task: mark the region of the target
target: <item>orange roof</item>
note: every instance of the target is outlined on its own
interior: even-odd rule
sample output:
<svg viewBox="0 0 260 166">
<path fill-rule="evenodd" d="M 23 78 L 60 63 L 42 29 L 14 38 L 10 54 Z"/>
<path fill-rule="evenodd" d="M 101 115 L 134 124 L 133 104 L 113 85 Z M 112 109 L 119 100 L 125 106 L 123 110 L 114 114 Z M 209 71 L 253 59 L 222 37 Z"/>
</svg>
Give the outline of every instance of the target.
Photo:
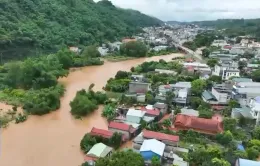
<svg viewBox="0 0 260 166">
<path fill-rule="evenodd" d="M 92 136 L 100 136 L 106 138 L 111 138 L 113 136 L 113 132 L 111 131 L 100 129 L 93 127 L 90 133 Z"/>
<path fill-rule="evenodd" d="M 123 43 L 127 43 L 132 41 L 136 41 L 136 39 L 126 38 L 122 40 Z"/>
<path fill-rule="evenodd" d="M 186 130 L 187 130 L 191 129 L 196 130 L 199 132 L 201 132 L 213 134 L 219 133 L 223 131 L 223 128 L 222 123 L 216 120 L 212 119 L 197 118 L 197 117 L 185 115 L 179 114 L 176 117 L 174 124 L 175 128 Z"/>
<path fill-rule="evenodd" d="M 173 142 L 178 142 L 179 140 L 179 136 L 171 135 L 158 132 L 151 131 L 145 130 L 143 132 L 143 136 L 144 138 L 153 139 L 161 140 L 165 140 Z"/>
</svg>

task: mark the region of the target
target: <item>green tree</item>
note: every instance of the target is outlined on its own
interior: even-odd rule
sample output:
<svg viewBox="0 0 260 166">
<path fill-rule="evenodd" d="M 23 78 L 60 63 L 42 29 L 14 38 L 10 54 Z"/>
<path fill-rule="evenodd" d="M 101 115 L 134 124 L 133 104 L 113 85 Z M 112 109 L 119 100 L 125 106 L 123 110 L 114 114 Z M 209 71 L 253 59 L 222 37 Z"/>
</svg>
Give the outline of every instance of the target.
<svg viewBox="0 0 260 166">
<path fill-rule="evenodd" d="M 227 161 L 223 160 L 225 159 L 213 158 L 211 161 L 211 166 L 231 166 L 231 164 Z"/>
<path fill-rule="evenodd" d="M 210 50 L 206 48 L 202 50 L 202 56 L 204 57 L 208 57 L 210 54 Z"/>
<path fill-rule="evenodd" d="M 154 166 L 160 166 L 161 164 L 159 157 L 155 156 L 154 156 L 151 161 L 151 165 Z"/>
<path fill-rule="evenodd" d="M 117 149 L 119 148 L 122 142 L 122 134 L 117 132 L 115 132 L 109 141 L 111 142 L 108 144 L 113 145 L 114 148 Z"/>
<path fill-rule="evenodd" d="M 206 86 L 206 82 L 204 80 L 198 79 L 191 82 L 192 87 L 191 88 L 192 95 L 193 94 L 196 96 L 200 96 L 205 88 Z"/>
<path fill-rule="evenodd" d="M 207 65 L 212 68 L 218 63 L 218 60 L 216 59 L 210 59 L 207 61 Z"/>
<path fill-rule="evenodd" d="M 253 81 L 260 82 L 260 69 L 256 70 L 251 73 L 251 78 L 252 76 Z"/>
<path fill-rule="evenodd" d="M 223 145 L 229 145 L 233 139 L 233 137 L 232 133 L 228 130 L 229 131 L 226 131 L 222 133 L 216 135 L 216 138 L 219 143 Z"/>
<path fill-rule="evenodd" d="M 208 80 L 209 80 L 216 83 L 221 83 L 222 81 L 222 77 L 220 76 L 213 75 L 211 76 L 210 76 Z"/>
<path fill-rule="evenodd" d="M 148 50 L 145 44 L 139 41 L 132 41 L 125 43 L 120 46 L 120 54 L 123 55 L 129 56 L 132 57 L 145 57 L 147 53 Z"/>
<path fill-rule="evenodd" d="M 113 153 L 112 156 L 103 158 L 99 158 L 96 162 L 96 166 L 134 166 L 132 165 L 139 166 L 144 166 L 144 160 L 142 156 L 138 153 L 131 151 L 133 150 L 129 150 L 127 151 L 118 151 Z"/>
<path fill-rule="evenodd" d="M 246 149 L 247 155 L 250 160 L 254 160 L 258 158 L 260 153 L 259 152 L 258 148 L 256 147 L 251 147 Z"/>
<path fill-rule="evenodd" d="M 169 128 L 167 127 L 171 127 L 171 120 L 169 119 L 165 119 L 162 123 L 164 127 Z"/>
<path fill-rule="evenodd" d="M 213 111 L 212 111 L 209 109 L 199 109 L 199 116 L 200 118 L 211 119 L 213 115 Z"/>
<path fill-rule="evenodd" d="M 232 108 L 236 108 L 240 107 L 240 104 L 235 100 L 231 99 L 228 104 L 229 107 Z"/>
<path fill-rule="evenodd" d="M 201 104 L 203 102 L 201 98 L 199 97 L 191 97 L 191 102 L 190 100 L 191 104 L 191 107 L 196 110 L 197 108 L 198 110 L 198 108 Z"/>
<path fill-rule="evenodd" d="M 57 56 L 59 61 L 62 65 L 64 69 L 68 69 L 73 66 L 73 56 L 75 56 L 75 54 L 71 52 L 71 51 L 67 49 L 62 49 L 64 50 L 60 50 L 56 55 Z"/>
<path fill-rule="evenodd" d="M 102 115 L 102 116 L 106 117 L 110 122 L 116 115 L 116 111 L 115 107 L 110 104 L 108 105 L 106 105 L 103 110 Z"/>
<path fill-rule="evenodd" d="M 252 130 L 252 135 L 253 139 L 257 139 L 260 140 L 260 127 L 255 127 L 253 131 Z"/>
<path fill-rule="evenodd" d="M 174 111 L 174 115 L 176 115 L 180 113 L 181 113 L 181 109 L 178 107 L 176 107 Z"/>
<path fill-rule="evenodd" d="M 115 79 L 124 79 L 128 78 L 129 74 L 128 72 L 124 71 L 118 71 L 116 75 L 115 74 Z"/>
<path fill-rule="evenodd" d="M 237 120 L 238 119 L 230 118 L 226 118 L 228 117 L 224 118 L 223 122 L 224 130 L 226 131 L 230 130 L 228 131 L 235 131 L 236 128 L 238 123 Z"/>
<path fill-rule="evenodd" d="M 85 153 L 87 153 L 92 147 L 94 145 L 97 143 L 97 140 L 88 133 L 86 134 L 85 134 L 80 143 L 81 150 Z"/>
<path fill-rule="evenodd" d="M 92 58 L 96 58 L 101 56 L 100 52 L 98 51 L 96 46 L 92 45 L 90 46 L 85 47 L 85 48 L 82 54 L 83 56 Z"/>
</svg>

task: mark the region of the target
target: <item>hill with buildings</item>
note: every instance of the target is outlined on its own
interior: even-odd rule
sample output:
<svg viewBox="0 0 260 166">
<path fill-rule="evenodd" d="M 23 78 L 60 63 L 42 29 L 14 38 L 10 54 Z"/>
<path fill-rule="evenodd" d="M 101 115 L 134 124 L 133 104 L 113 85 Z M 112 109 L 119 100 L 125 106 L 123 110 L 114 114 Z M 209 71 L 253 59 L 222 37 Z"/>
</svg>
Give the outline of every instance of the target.
<svg viewBox="0 0 260 166">
<path fill-rule="evenodd" d="M 162 23 L 160 20 L 143 14 L 137 11 L 118 8 L 113 5 L 110 1 L 104 0 L 96 3 L 92 0 L 61 0 L 57 1 L 53 0 L 1 0 L 0 5 L 0 55 L 7 59 L 55 52 L 65 46 L 85 45 L 102 43 L 106 41 L 112 41 L 126 36 L 130 36 L 141 30 L 140 27 L 158 25 Z"/>
</svg>

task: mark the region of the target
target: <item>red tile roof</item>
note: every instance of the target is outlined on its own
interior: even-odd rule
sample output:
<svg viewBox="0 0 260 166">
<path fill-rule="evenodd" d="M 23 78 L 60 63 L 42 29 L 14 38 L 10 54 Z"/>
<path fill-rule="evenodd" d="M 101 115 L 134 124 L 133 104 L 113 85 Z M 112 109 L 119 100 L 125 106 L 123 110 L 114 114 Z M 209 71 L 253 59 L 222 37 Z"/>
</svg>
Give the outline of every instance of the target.
<svg viewBox="0 0 260 166">
<path fill-rule="evenodd" d="M 226 49 L 231 49 L 233 47 L 229 45 L 227 45 L 223 47 Z"/>
<path fill-rule="evenodd" d="M 186 130 L 192 129 L 197 131 L 200 132 L 211 134 L 214 134 L 219 133 L 223 131 L 223 128 L 222 123 L 216 120 L 212 119 L 197 118 L 197 117 L 185 115 L 179 114 L 176 117 L 174 124 L 175 128 Z"/>
<path fill-rule="evenodd" d="M 168 85 L 165 85 L 164 88 L 167 89 L 171 89 L 171 87 L 168 83 Z"/>
<path fill-rule="evenodd" d="M 84 158 L 86 162 L 89 161 L 94 161 L 98 160 L 98 158 L 90 156 L 85 156 L 85 158 Z"/>
<path fill-rule="evenodd" d="M 111 131 L 100 129 L 93 127 L 90 133 L 91 135 L 96 136 L 100 136 L 106 138 L 111 138 L 113 134 L 113 132 Z"/>
<path fill-rule="evenodd" d="M 174 142 L 178 142 L 179 140 L 179 136 L 171 135 L 158 132 L 151 131 L 145 130 L 143 132 L 143 137 L 146 138 L 151 139 L 164 140 Z"/>
<path fill-rule="evenodd" d="M 117 122 L 111 121 L 113 122 L 110 122 L 108 127 L 111 128 L 112 128 L 124 131 L 130 131 L 131 125 L 130 125 L 123 123 Z"/>
<path fill-rule="evenodd" d="M 141 107 L 142 112 L 143 111 L 146 111 L 146 114 L 150 115 L 159 116 L 160 115 L 160 111 L 157 109 L 146 109 L 145 107 Z"/>
</svg>

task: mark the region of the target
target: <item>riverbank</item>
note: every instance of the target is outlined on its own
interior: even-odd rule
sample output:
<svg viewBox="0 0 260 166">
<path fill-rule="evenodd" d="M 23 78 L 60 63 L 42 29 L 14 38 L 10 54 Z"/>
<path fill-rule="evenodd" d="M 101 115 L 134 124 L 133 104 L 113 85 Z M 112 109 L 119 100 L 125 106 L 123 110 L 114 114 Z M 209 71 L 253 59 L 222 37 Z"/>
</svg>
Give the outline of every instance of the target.
<svg viewBox="0 0 260 166">
<path fill-rule="evenodd" d="M 149 58 L 143 58 L 135 59 L 119 62 L 106 62 L 101 66 L 90 66 L 81 68 L 81 70 L 75 70 L 66 77 L 59 79 L 59 83 L 65 84 L 66 89 L 65 93 L 61 100 L 61 106 L 58 110 L 42 116 L 37 116 L 31 115 L 26 122 L 16 125 L 11 124 L 8 128 L 3 129 L 1 139 L 1 148 L 0 165 L 25 166 L 41 166 L 52 165 L 75 166 L 80 165 L 83 161 L 83 155 L 80 150 L 79 143 L 82 137 L 94 127 L 105 129 L 107 129 L 107 121 L 101 116 L 102 108 L 100 105 L 99 109 L 87 117 L 77 120 L 70 114 L 70 108 L 69 104 L 75 96 L 77 91 L 88 88 L 90 84 L 95 83 L 94 90 L 97 91 L 101 91 L 109 78 L 114 77 L 118 70 L 130 71 L 131 67 L 136 66 L 146 61 L 158 61 L 162 59 L 169 61 L 176 57 L 183 57 L 184 54 L 178 54 L 173 54 L 162 56 L 157 56 Z M 16 159 L 14 161 L 14 155 Z"/>
</svg>

